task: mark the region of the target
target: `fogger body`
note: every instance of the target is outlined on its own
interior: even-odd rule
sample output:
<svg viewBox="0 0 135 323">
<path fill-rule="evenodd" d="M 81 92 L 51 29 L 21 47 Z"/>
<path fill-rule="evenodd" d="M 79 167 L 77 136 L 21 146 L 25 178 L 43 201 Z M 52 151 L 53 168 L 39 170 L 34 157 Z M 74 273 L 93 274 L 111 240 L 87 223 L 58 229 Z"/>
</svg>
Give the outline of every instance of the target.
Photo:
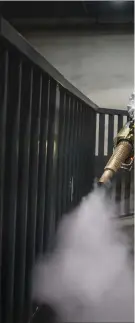
<svg viewBox="0 0 135 323">
<path fill-rule="evenodd" d="M 132 169 L 134 160 L 134 125 L 135 127 L 134 118 L 135 107 L 134 102 L 134 98 L 133 96 L 132 102 L 132 106 L 130 105 L 128 110 L 129 114 L 129 120 L 120 131 L 117 135 L 117 136 L 114 140 L 114 150 L 112 155 L 104 169 L 104 171 L 99 181 L 99 183 L 103 183 L 105 184 L 111 180 L 114 175 L 120 168 L 124 168 L 124 169 L 129 171 Z"/>
</svg>

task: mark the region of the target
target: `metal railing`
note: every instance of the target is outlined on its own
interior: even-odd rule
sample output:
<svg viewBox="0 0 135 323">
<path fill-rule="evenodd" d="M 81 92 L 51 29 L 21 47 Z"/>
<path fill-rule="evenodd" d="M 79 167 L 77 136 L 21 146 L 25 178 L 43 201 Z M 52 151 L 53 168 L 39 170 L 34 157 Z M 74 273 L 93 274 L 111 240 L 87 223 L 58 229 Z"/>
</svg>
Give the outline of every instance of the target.
<svg viewBox="0 0 135 323">
<path fill-rule="evenodd" d="M 69 211 L 79 203 L 80 199 L 92 189 L 94 177 L 99 177 L 109 156 L 112 152 L 114 116 L 118 114 L 118 128 L 122 125 L 125 112 L 100 109 L 73 86 L 51 65 L 27 43 L 25 39 L 12 28 L 2 17 L 0 23 L 0 263 L 1 323 L 28 322 L 33 312 L 31 297 L 31 270 L 37 256 L 52 247 L 54 233 L 62 214 Z M 108 151 L 104 154 L 104 134 L 106 115 L 109 114 Z M 99 148 L 95 158 L 95 140 L 98 115 L 100 115 L 99 130 Z M 117 187 L 117 192 L 121 190 L 119 181 Z M 128 176 L 127 184 L 130 185 Z"/>
<path fill-rule="evenodd" d="M 32 315 L 31 288 L 31 272 L 36 256 L 51 248 L 54 232 L 61 216 L 77 204 L 83 195 L 87 194 L 91 190 L 94 176 L 94 144 L 96 115 L 95 111 L 97 107 L 74 87 L 26 42 L 6 21 L 1 18 L 0 23 L 0 148 L 0 255 L 1 293 L 2 315 L 1 319 L 3 323 L 22 322 L 27 322 Z"/>
<path fill-rule="evenodd" d="M 95 174 L 99 179 L 107 162 L 112 154 L 113 148 L 113 139 L 117 134 L 122 127 L 127 121 L 128 114 L 126 110 L 106 109 L 100 108 L 96 116 L 96 133 L 95 156 Z M 134 211 L 134 169 L 130 172 L 125 171 L 121 169 L 116 175 L 113 182 L 112 193 L 111 191 L 112 198 L 117 202 L 118 206 L 117 212 L 119 216 L 126 216 L 133 215 Z"/>
</svg>

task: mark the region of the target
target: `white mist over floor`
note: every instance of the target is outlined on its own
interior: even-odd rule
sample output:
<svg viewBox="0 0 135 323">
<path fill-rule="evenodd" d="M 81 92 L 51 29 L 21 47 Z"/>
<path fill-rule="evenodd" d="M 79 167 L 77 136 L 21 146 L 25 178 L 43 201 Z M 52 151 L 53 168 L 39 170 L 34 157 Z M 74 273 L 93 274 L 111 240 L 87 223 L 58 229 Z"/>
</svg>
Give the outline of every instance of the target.
<svg viewBox="0 0 135 323">
<path fill-rule="evenodd" d="M 37 264 L 34 270 L 33 283 L 33 298 L 40 303 L 46 303 L 52 306 L 56 311 L 59 316 L 61 321 L 66 322 L 134 322 L 134 288 L 133 271 L 129 259 L 129 247 L 128 240 L 119 229 L 115 220 L 115 208 L 110 203 L 105 194 L 100 189 L 96 189 L 84 199 L 72 214 L 65 216 L 60 224 L 57 234 L 57 243 L 54 251 L 50 256 L 43 259 Z"/>
</svg>

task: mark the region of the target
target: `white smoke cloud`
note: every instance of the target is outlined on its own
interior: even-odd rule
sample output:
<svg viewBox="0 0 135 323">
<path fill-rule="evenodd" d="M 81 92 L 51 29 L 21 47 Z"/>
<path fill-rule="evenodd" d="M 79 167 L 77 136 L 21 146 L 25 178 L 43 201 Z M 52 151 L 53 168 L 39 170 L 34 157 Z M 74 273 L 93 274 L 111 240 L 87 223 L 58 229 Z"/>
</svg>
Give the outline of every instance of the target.
<svg viewBox="0 0 135 323">
<path fill-rule="evenodd" d="M 33 281 L 33 298 L 39 303 L 51 305 L 56 311 L 59 316 L 61 321 L 66 322 L 133 322 L 134 307 L 133 290 L 134 281 L 133 280 L 133 271 L 130 265 L 128 253 L 129 247 L 127 238 L 120 232 L 115 221 L 115 210 L 106 197 L 99 189 L 95 189 L 95 191 L 86 197 L 72 214 L 65 216 L 60 224 L 57 234 L 57 241 L 55 250 L 51 256 L 43 258 L 36 266 L 34 270 Z"/>
</svg>

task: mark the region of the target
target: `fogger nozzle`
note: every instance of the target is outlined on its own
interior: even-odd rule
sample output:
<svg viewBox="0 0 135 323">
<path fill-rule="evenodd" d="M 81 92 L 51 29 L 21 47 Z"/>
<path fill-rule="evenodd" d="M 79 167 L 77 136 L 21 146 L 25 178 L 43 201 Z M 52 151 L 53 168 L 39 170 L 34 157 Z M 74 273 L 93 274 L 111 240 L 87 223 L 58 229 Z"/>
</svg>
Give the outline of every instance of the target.
<svg viewBox="0 0 135 323">
<path fill-rule="evenodd" d="M 111 179 L 115 173 L 119 170 L 121 166 L 130 155 L 132 150 L 132 146 L 130 142 L 125 140 L 122 140 L 116 147 L 112 155 L 105 168 L 104 167 L 104 172 L 99 181 L 101 183 L 106 183 L 111 180 Z"/>
</svg>

